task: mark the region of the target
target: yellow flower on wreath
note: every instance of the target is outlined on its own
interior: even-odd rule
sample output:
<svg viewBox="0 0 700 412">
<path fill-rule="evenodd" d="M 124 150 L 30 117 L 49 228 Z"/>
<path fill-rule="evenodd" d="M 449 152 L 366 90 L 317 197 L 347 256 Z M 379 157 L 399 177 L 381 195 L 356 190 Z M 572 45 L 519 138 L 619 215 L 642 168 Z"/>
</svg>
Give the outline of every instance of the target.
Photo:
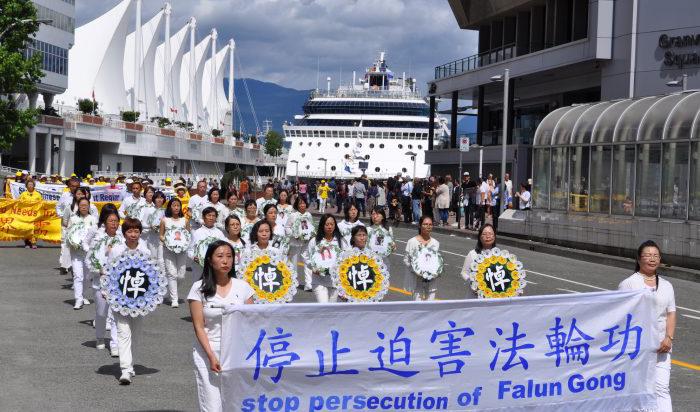
<svg viewBox="0 0 700 412">
<path fill-rule="evenodd" d="M 373 269 L 375 276 L 375 281 L 367 291 L 360 291 L 353 288 L 350 284 L 347 274 L 353 264 L 344 264 L 344 270 L 342 265 L 339 271 L 339 276 L 342 288 L 345 293 L 356 300 L 365 301 L 372 299 L 378 294 L 380 289 L 379 286 L 383 283 L 384 276 L 381 271 Z M 355 260 L 357 256 L 346 259 L 346 262 Z M 369 259 L 370 265 L 374 262 L 374 266 L 377 266 L 373 259 Z"/>
</svg>

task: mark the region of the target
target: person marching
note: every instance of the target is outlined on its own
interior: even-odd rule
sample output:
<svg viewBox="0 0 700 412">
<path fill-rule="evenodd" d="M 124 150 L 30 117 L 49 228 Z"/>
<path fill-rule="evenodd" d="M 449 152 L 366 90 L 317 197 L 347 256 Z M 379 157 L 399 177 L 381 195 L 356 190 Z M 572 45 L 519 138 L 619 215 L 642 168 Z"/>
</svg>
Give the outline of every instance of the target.
<svg viewBox="0 0 700 412">
<path fill-rule="evenodd" d="M 80 185 L 80 180 L 76 177 L 71 177 L 68 182 L 66 191 L 62 193 L 56 205 L 56 214 L 59 218 L 63 219 L 64 216 L 70 217 L 71 213 L 70 209 L 74 199 L 75 194 Z M 61 252 L 59 256 L 59 265 L 61 274 L 65 274 L 71 266 L 70 248 L 67 244 L 65 231 L 67 225 L 62 225 L 61 240 Z"/>
<path fill-rule="evenodd" d="M 233 246 L 235 253 L 234 262 L 238 270 L 242 255 L 246 247 L 247 243 L 241 236 L 241 222 L 237 215 L 233 214 L 226 218 L 225 222 L 227 241 Z"/>
<path fill-rule="evenodd" d="M 288 238 L 285 226 L 277 223 L 278 210 L 276 205 L 271 204 L 267 204 L 264 209 L 265 220 L 269 223 L 272 231 L 272 242 L 274 247 L 280 250 L 281 254 L 287 255 L 289 248 L 289 238 Z"/>
<path fill-rule="evenodd" d="M 467 283 L 466 299 L 473 299 L 477 298 L 477 294 L 472 289 L 470 275 L 472 262 L 474 262 L 478 255 L 485 251 L 489 251 L 496 246 L 496 232 L 493 225 L 486 223 L 478 231 L 477 243 L 475 249 L 471 250 L 465 258 L 461 273 L 462 277 Z"/>
<path fill-rule="evenodd" d="M 235 252 L 231 244 L 221 241 L 217 241 L 208 246 L 201 278 L 193 284 L 187 297 L 189 305 L 195 336 L 192 353 L 197 385 L 197 392 L 200 411 L 222 411 L 222 407 L 220 379 L 221 366 L 220 361 L 221 353 L 220 349 L 222 330 L 221 326 L 223 311 L 222 307 L 228 305 L 253 304 L 254 290 L 246 282 L 235 277 L 236 273 L 234 261 Z M 227 220 L 236 218 L 231 215 Z"/>
<path fill-rule="evenodd" d="M 264 189 L 263 197 L 257 199 L 256 204 L 258 216 L 260 219 L 264 218 L 264 207 L 269 204 L 277 204 L 277 200 L 273 198 L 274 190 L 274 186 L 271 184 L 267 184 Z"/>
<path fill-rule="evenodd" d="M 274 237 L 271 225 L 267 220 L 260 220 L 252 227 L 247 247 L 244 251 L 244 260 L 246 260 L 252 256 L 264 252 L 266 252 L 272 255 L 281 255 L 281 250 L 273 246 L 273 241 Z"/>
<path fill-rule="evenodd" d="M 159 236 L 162 246 L 162 250 L 165 273 L 168 283 L 168 290 L 171 303 L 171 307 L 175 308 L 179 307 L 178 298 L 178 280 L 183 279 L 185 275 L 186 267 L 186 248 L 189 247 L 189 242 L 186 243 L 185 234 L 189 234 L 190 228 L 189 224 L 182 210 L 182 202 L 177 198 L 172 198 L 168 203 L 164 213 L 164 216 L 160 223 Z"/>
<path fill-rule="evenodd" d="M 89 231 L 97 226 L 97 219 L 90 214 L 90 202 L 86 197 L 82 197 L 77 202 L 77 212 L 68 220 L 66 233 L 68 245 L 71 247 L 71 256 L 73 275 L 73 285 L 75 302 L 74 309 L 78 310 L 82 308 L 84 304 L 89 304 L 88 300 L 84 298 L 84 281 L 86 281 L 90 273 L 85 260 L 88 249 L 82 242 Z"/>
<path fill-rule="evenodd" d="M 227 200 L 227 204 L 228 210 L 226 216 L 234 215 L 241 219 L 245 218 L 245 211 L 237 205 L 239 199 L 237 194 L 233 191 L 228 193 Z"/>
<path fill-rule="evenodd" d="M 193 231 L 201 227 L 202 223 L 201 213 L 205 206 L 208 200 L 207 197 L 207 183 L 202 180 L 197 182 L 196 189 L 197 193 L 189 198 L 188 206 L 187 210 L 189 215 L 190 223 Z M 184 183 L 181 187 L 185 188 Z"/>
<path fill-rule="evenodd" d="M 659 346 L 657 353 L 655 385 L 657 403 L 659 412 L 672 412 L 672 404 L 669 387 L 671 367 L 671 355 L 675 332 L 676 320 L 676 309 L 674 288 L 666 279 L 660 278 L 658 272 L 661 262 L 661 250 L 655 242 L 649 240 L 642 243 L 638 249 L 635 273 L 624 280 L 618 286 L 618 290 L 649 290 L 653 292 L 655 304 L 654 311 L 657 321 L 657 326 Z"/>
<path fill-rule="evenodd" d="M 258 216 L 256 203 L 255 200 L 250 199 L 245 202 L 244 208 L 245 210 L 245 216 L 241 219 L 242 229 L 242 233 L 241 237 L 247 241 L 250 237 L 250 235 L 252 228 L 260 219 Z"/>
<path fill-rule="evenodd" d="M 359 211 L 354 203 L 349 203 L 346 207 L 344 211 L 344 220 L 337 225 L 340 232 L 344 239 L 346 244 L 349 244 L 350 240 L 351 232 L 352 228 L 358 225 L 365 225 L 359 219 Z"/>
<path fill-rule="evenodd" d="M 419 220 L 419 224 L 418 235 L 408 240 L 405 251 L 404 258 L 404 262 L 409 270 L 405 277 L 404 284 L 404 289 L 412 293 L 415 301 L 435 300 L 437 289 L 437 279 L 428 280 L 413 271 L 410 258 L 421 246 L 430 248 L 439 254 L 439 242 L 430 236 L 433 228 L 433 218 L 424 214 Z"/>
<path fill-rule="evenodd" d="M 154 201 L 155 195 L 155 190 L 153 187 L 149 187 L 144 190 L 144 198 L 145 202 L 143 207 L 141 209 L 138 218 L 142 223 L 143 227 L 142 236 L 145 240 L 152 256 L 154 257 L 158 256 L 159 239 L 158 234 L 153 232 L 151 225 L 149 220 L 153 214 L 158 212 L 158 208 L 156 206 Z M 159 220 L 155 226 L 159 226 L 160 222 Z M 157 213 L 154 218 L 158 217 Z"/>
<path fill-rule="evenodd" d="M 36 184 L 33 179 L 29 179 L 25 182 L 26 190 L 20 194 L 19 200 L 25 202 L 38 202 L 42 201 L 42 197 L 40 193 L 34 189 Z M 24 240 L 25 248 L 37 249 L 36 242 L 36 238 L 33 236 L 29 238 Z"/>
<path fill-rule="evenodd" d="M 368 243 L 369 249 L 379 255 L 383 260 L 390 274 L 391 272 L 388 256 L 396 250 L 396 244 L 392 228 L 388 226 L 385 212 L 383 207 L 377 206 L 371 212 L 370 216 L 372 224 L 368 229 Z"/>
<path fill-rule="evenodd" d="M 132 196 L 128 196 L 123 199 L 119 208 L 119 213 L 121 218 L 130 217 L 137 219 L 140 217 L 140 211 L 146 204 L 146 200 L 141 195 L 141 182 L 135 181 L 131 183 L 130 189 Z"/>
<path fill-rule="evenodd" d="M 302 197 L 298 196 L 295 201 L 294 208 L 295 212 L 291 214 L 287 222 L 286 231 L 290 239 L 290 248 L 291 262 L 297 269 L 302 262 L 301 255 L 307 249 L 309 241 L 312 237 L 314 233 L 313 226 L 313 217 L 307 210 L 308 205 L 306 200 Z M 310 269 L 304 266 L 304 277 L 305 281 L 304 288 L 305 291 L 311 291 L 312 273 Z"/>
<path fill-rule="evenodd" d="M 321 183 L 317 190 L 319 201 L 319 207 L 318 211 L 322 214 L 325 213 L 325 210 L 329 195 L 330 189 L 325 180 L 321 180 Z"/>
<path fill-rule="evenodd" d="M 207 197 L 207 201 L 204 205 L 204 207 L 213 207 L 217 212 L 217 219 L 215 225 L 217 228 L 223 232 L 225 231 L 225 227 L 224 222 L 229 213 L 228 208 L 220 201 L 221 197 L 221 189 L 214 187 L 209 190 Z M 204 225 L 202 219 L 200 216 L 200 225 Z"/>
<path fill-rule="evenodd" d="M 129 385 L 135 375 L 134 366 L 134 358 L 135 348 L 140 338 L 143 317 L 139 316 L 137 317 L 125 316 L 115 312 L 113 315 L 116 321 L 118 350 L 121 375 L 118 382 L 123 385 Z M 123 254 L 132 251 L 138 251 L 147 257 L 151 256 L 145 241 L 140 238 L 142 230 L 142 223 L 137 219 L 129 217 L 124 219 L 122 226 L 122 233 L 125 239 L 125 242 L 112 247 L 109 253 L 109 257 L 113 261 L 117 260 Z"/>
<path fill-rule="evenodd" d="M 320 219 L 315 238 L 310 240 L 306 251 L 303 256 L 306 267 L 314 268 L 318 267 L 314 263 L 316 259 L 327 260 L 330 258 L 330 250 L 333 249 L 337 251 L 335 259 L 338 258 L 340 251 L 347 248 L 348 244 L 344 239 L 339 230 L 334 217 L 329 214 L 324 214 Z M 338 291 L 333 285 L 331 277 L 326 273 L 322 275 L 320 271 L 326 269 L 311 269 L 313 274 L 312 279 L 312 289 L 318 303 L 337 302 L 338 296 Z M 330 267 L 335 262 L 328 262 Z"/>
<path fill-rule="evenodd" d="M 294 210 L 293 206 L 289 204 L 289 193 L 287 189 L 281 189 L 278 195 L 277 210 L 277 214 L 276 223 L 282 226 L 282 227 L 286 227 L 289 219 Z"/>
<path fill-rule="evenodd" d="M 124 242 L 123 236 L 119 229 L 120 220 L 118 210 L 113 204 L 107 203 L 101 210 L 97 228 L 90 233 L 86 238 L 90 250 L 86 259 L 90 260 L 92 252 L 93 259 L 99 262 L 100 266 L 107 261 L 108 254 L 113 246 Z M 93 272 L 92 288 L 94 293 L 96 312 L 95 319 L 96 349 L 101 350 L 105 349 L 105 337 L 106 331 L 110 331 L 110 352 L 113 357 L 118 356 L 117 333 L 116 323 L 107 301 L 101 290 L 100 279 L 105 267 L 99 267 L 99 271 Z"/>
<path fill-rule="evenodd" d="M 202 270 L 202 266 L 200 263 L 197 249 L 201 246 L 200 243 L 208 238 L 216 238 L 222 240 L 226 240 L 226 238 L 222 231 L 215 226 L 217 221 L 218 213 L 215 208 L 210 206 L 204 208 L 202 211 L 202 226 L 199 228 L 193 231 L 191 241 L 187 253 L 189 258 L 194 261 L 195 265 L 192 265 L 192 276 L 193 282 L 201 278 Z"/>
</svg>

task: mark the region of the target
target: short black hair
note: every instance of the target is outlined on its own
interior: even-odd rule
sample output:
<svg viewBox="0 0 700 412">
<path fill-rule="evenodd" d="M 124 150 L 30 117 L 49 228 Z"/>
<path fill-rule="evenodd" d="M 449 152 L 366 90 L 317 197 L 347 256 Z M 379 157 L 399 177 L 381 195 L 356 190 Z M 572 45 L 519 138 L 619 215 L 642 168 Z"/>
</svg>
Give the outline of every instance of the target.
<svg viewBox="0 0 700 412">
<path fill-rule="evenodd" d="M 359 209 L 354 203 L 350 203 L 345 207 L 344 212 L 344 219 L 349 222 L 350 220 L 349 213 L 350 209 L 354 207 L 358 212 L 357 216 L 355 220 L 355 221 L 359 220 Z"/>
<path fill-rule="evenodd" d="M 219 202 L 221 199 L 221 189 L 220 189 L 217 187 L 213 187 L 208 191 L 207 198 L 210 202 L 211 200 L 211 196 L 214 191 L 219 192 Z"/>
<path fill-rule="evenodd" d="M 134 218 L 129 217 L 125 218 L 122 224 L 122 232 L 125 236 L 127 232 L 127 231 L 131 229 L 138 229 L 140 233 L 141 232 L 143 231 L 143 227 L 141 222 L 140 220 L 135 218 Z"/>
<path fill-rule="evenodd" d="M 258 242 L 258 241 L 257 233 L 261 225 L 266 225 L 269 227 L 270 233 L 270 237 L 269 242 L 271 243 L 274 236 L 271 225 L 264 219 L 262 219 L 255 223 L 252 228 L 250 232 L 250 236 L 249 239 L 252 245 Z"/>
<path fill-rule="evenodd" d="M 299 209 L 299 203 L 302 202 L 306 205 L 307 209 L 308 207 L 308 202 L 305 198 L 301 196 L 297 196 L 294 203 L 293 207 L 297 212 Z"/>
<path fill-rule="evenodd" d="M 354 227 L 353 227 L 351 231 L 350 245 L 355 248 L 355 237 L 359 232 L 363 232 L 367 235 L 367 228 L 363 225 L 358 225 Z"/>
<path fill-rule="evenodd" d="M 173 197 L 168 201 L 164 215 L 167 217 L 172 218 L 173 216 L 171 207 L 174 202 L 176 202 L 180 204 L 180 209 L 178 218 L 183 217 L 184 217 L 184 213 L 182 207 L 182 203 L 180 199 L 176 197 Z"/>
<path fill-rule="evenodd" d="M 208 214 L 213 213 L 218 217 L 218 212 L 214 207 L 210 206 L 208 206 L 202 210 L 202 218 Z"/>
</svg>

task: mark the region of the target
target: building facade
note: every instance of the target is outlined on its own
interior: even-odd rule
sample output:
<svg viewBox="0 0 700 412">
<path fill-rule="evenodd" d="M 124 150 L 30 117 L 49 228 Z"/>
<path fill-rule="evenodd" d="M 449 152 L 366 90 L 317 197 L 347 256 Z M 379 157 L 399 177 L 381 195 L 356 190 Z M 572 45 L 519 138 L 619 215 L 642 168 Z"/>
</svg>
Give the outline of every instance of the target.
<svg viewBox="0 0 700 412">
<path fill-rule="evenodd" d="M 700 88 L 700 13 L 697 2 L 690 0 L 670 0 L 662 2 L 651 0 L 448 0 L 460 28 L 479 31 L 477 54 L 437 66 L 431 89 L 433 98 L 451 100 L 452 125 L 458 120 L 460 101 L 471 101 L 471 106 L 477 109 L 477 133 L 469 138 L 482 147 L 484 175 L 490 173 L 500 177 L 502 135 L 507 139 L 507 169 L 516 184 L 534 178 L 535 188 L 543 170 L 542 158 L 533 157 L 533 145 L 536 132 L 545 118 L 564 108 L 572 109 L 566 118 L 578 120 L 576 115 L 591 110 L 581 121 L 594 117 L 594 113 L 623 100 L 638 108 L 657 99 L 667 102 L 683 98 L 663 99 L 665 95 L 685 89 Z M 566 204 L 562 211 L 533 212 L 531 216 L 546 224 L 537 237 L 565 244 L 619 246 L 620 253 L 630 253 L 631 243 L 620 246 L 619 238 L 634 232 L 640 218 L 652 229 L 631 237 L 632 243 L 645 236 L 662 241 L 665 231 L 660 229 L 668 219 L 672 219 L 685 246 L 672 247 L 677 262 L 697 264 L 698 244 L 688 233 L 699 228 L 687 218 L 688 206 L 673 209 L 676 216 L 668 216 L 663 206 L 643 203 L 633 212 L 632 225 L 618 232 L 613 229 L 619 221 L 613 218 L 615 205 L 636 200 L 609 194 L 608 203 L 599 199 L 583 205 L 571 199 L 568 192 L 561 198 Z M 455 172 L 459 161 L 456 131 L 454 127 L 451 146 L 427 151 L 426 158 L 435 173 Z M 586 228 L 585 220 L 599 222 L 603 231 L 594 238 L 571 238 L 572 227 Z M 588 176 L 577 176 L 567 172 L 561 179 L 579 186 L 583 177 L 589 191 L 602 190 L 590 185 Z M 472 172 L 478 168 L 479 154 L 477 149 L 465 155 L 465 169 Z M 585 219 L 578 215 L 565 228 L 556 224 L 572 217 L 571 205 L 586 209 Z M 559 123 L 558 131 L 572 136 L 574 126 L 581 130 L 581 123 Z M 515 234 L 528 232 L 523 228 L 506 222 L 501 228 Z M 591 162 L 590 158 L 563 158 L 562 167 L 569 167 L 577 161 Z M 502 80 L 507 70 L 509 76 L 508 99 L 504 104 L 504 84 Z M 661 141 L 664 128 L 660 126 L 655 135 L 650 141 Z M 584 146 L 592 144 L 588 135 L 578 142 Z M 649 218 L 657 220 L 659 224 L 649 224 Z M 591 209 L 599 206 L 603 215 Z M 685 138 L 690 145 L 690 129 Z M 634 192 L 635 182 L 627 182 Z M 693 192 L 693 187 L 688 187 L 684 193 Z M 551 145 L 540 142 L 541 147 Z"/>
</svg>

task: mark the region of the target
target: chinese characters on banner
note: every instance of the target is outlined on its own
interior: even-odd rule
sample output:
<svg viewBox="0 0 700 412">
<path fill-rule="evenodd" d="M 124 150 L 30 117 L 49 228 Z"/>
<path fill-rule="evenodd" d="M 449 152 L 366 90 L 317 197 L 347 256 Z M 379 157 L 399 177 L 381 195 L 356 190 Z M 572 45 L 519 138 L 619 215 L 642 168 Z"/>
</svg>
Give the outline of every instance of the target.
<svg viewBox="0 0 700 412">
<path fill-rule="evenodd" d="M 658 344 L 652 311 L 653 297 L 647 290 L 530 297 L 508 300 L 486 300 L 323 305 L 311 304 L 279 305 L 244 305 L 227 308 L 223 318 L 221 391 L 226 411 L 297 411 L 436 410 L 455 411 L 500 408 L 534 408 L 539 411 L 642 409 L 655 407 L 654 372 Z"/>
</svg>

